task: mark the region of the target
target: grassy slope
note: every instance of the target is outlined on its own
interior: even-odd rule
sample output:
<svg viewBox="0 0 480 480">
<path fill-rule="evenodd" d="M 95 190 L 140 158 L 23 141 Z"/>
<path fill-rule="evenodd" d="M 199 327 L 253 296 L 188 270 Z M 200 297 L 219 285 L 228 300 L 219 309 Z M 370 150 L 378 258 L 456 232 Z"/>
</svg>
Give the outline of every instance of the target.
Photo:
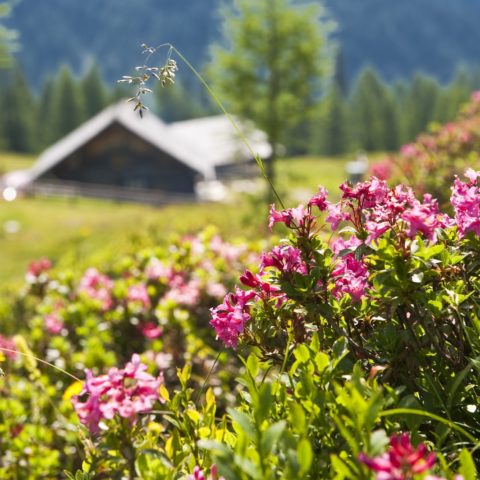
<svg viewBox="0 0 480 480">
<path fill-rule="evenodd" d="M 257 236 L 265 234 L 266 206 L 258 199 L 243 200 L 227 205 L 212 204 L 204 205 L 175 205 L 159 208 L 149 206 L 82 199 L 66 200 L 60 199 L 24 198 L 11 203 L 0 202 L 0 286 L 7 282 L 20 280 L 30 260 L 47 256 L 57 261 L 61 258 L 64 263 L 82 264 L 99 251 L 114 254 L 134 245 L 143 244 L 147 241 L 166 242 L 172 234 L 197 231 L 210 224 L 216 225 L 225 236 Z M 345 159 L 302 158 L 279 160 L 277 184 L 287 206 L 306 200 L 320 183 L 333 192 L 340 182 L 344 180 Z M 0 154 L 0 165 L 8 165 L 8 170 L 27 167 L 32 161 L 31 157 Z M 11 226 L 20 228 L 15 234 L 6 232 Z"/>
<path fill-rule="evenodd" d="M 4 152 L 0 152 L 0 175 L 5 172 L 16 170 L 26 169 L 30 167 L 35 160 L 36 157 L 32 155 L 25 155 L 13 153 Z"/>
</svg>

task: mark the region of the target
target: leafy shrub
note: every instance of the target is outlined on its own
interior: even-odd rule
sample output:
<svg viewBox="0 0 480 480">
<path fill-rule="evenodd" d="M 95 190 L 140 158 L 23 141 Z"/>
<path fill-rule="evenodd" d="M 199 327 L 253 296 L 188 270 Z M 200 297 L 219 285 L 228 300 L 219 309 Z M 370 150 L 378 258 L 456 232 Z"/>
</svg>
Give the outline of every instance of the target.
<svg viewBox="0 0 480 480">
<path fill-rule="evenodd" d="M 31 266 L 28 276 L 29 288 L 5 314 L 5 372 L 0 399 L 3 403 L 1 428 L 10 435 L 0 446 L 4 478 L 33 478 L 37 475 L 59 477 L 61 468 L 69 469 L 68 478 L 223 479 L 231 480 L 293 478 L 320 479 L 476 479 L 480 430 L 478 417 L 480 334 L 480 198 L 479 173 L 468 169 L 464 179 L 455 178 L 451 198 L 452 216 L 443 212 L 430 194 L 418 200 L 410 187 L 391 187 L 377 178 L 356 185 L 342 184 L 340 201 L 332 204 L 323 188 L 305 205 L 278 211 L 272 204 L 268 225 L 280 224 L 286 237 L 260 255 L 253 248 L 230 246 L 210 232 L 179 242 L 166 250 L 152 250 L 123 258 L 105 274 L 91 268 L 79 276 L 65 271 L 54 277 L 46 261 Z M 86 367 L 86 380 L 73 382 L 58 373 L 59 368 L 79 376 Z M 47 359 L 57 370 L 40 368 L 39 357 Z M 25 323 L 23 328 L 14 328 L 13 317 Z"/>
<path fill-rule="evenodd" d="M 429 193 L 435 196 L 442 205 L 446 205 L 450 195 L 449 188 L 456 174 L 459 174 L 470 165 L 478 165 L 480 148 L 480 92 L 474 92 L 469 103 L 464 106 L 456 120 L 445 125 L 433 125 L 429 133 L 421 134 L 414 143 L 403 146 L 399 154 L 393 157 L 385 159 L 372 166 L 372 173 L 384 179 L 390 178 L 393 184 L 402 181 L 413 187 L 417 194 Z"/>
</svg>

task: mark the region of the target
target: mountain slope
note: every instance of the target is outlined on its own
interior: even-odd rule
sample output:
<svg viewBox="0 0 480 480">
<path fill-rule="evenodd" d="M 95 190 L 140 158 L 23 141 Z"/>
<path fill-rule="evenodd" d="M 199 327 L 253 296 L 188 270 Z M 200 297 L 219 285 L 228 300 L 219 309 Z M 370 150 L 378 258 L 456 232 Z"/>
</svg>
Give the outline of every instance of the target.
<svg viewBox="0 0 480 480">
<path fill-rule="evenodd" d="M 156 45 L 163 42 L 171 42 L 198 66 L 207 59 L 207 46 L 218 34 L 216 11 L 220 0 L 20 0 L 6 24 L 20 31 L 21 49 L 17 55 L 32 82 L 38 83 L 46 74 L 55 72 L 61 63 L 69 63 L 76 72 L 83 72 L 94 60 L 100 64 L 106 78 L 111 82 L 140 62 L 140 43 Z M 372 65 L 387 79 L 410 76 L 417 70 L 425 71 L 444 81 L 449 79 L 459 64 L 480 65 L 480 30 L 477 24 L 480 17 L 480 0 L 333 0 L 325 0 L 329 11 L 338 24 L 336 37 L 343 49 L 346 73 L 350 81 L 366 63 Z"/>
</svg>

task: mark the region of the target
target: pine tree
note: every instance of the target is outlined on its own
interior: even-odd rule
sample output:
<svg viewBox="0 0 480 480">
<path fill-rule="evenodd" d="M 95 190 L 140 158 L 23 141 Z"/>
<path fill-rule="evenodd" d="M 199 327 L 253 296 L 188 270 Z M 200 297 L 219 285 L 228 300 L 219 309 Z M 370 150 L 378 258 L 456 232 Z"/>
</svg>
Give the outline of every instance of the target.
<svg viewBox="0 0 480 480">
<path fill-rule="evenodd" d="M 179 83 L 177 83 L 174 88 L 164 88 L 158 85 L 155 89 L 155 111 L 162 120 L 166 122 L 172 122 L 190 119 L 207 115 L 208 113 L 197 100 L 190 94 L 188 90 Z"/>
<path fill-rule="evenodd" d="M 108 95 L 97 66 L 93 66 L 87 73 L 81 81 L 80 85 L 83 103 L 83 116 L 85 120 L 89 119 L 105 108 L 108 104 Z"/>
<path fill-rule="evenodd" d="M 3 114 L 0 121 L 3 134 L 5 147 L 9 150 L 19 152 L 30 152 L 35 149 L 34 140 L 34 124 L 35 104 L 34 99 L 21 69 L 17 66 L 12 73 L 9 85 L 3 90 L 2 103 Z"/>
<path fill-rule="evenodd" d="M 384 108 L 383 114 L 384 120 L 384 142 L 383 140 L 384 150 L 392 152 L 398 150 L 401 144 L 400 139 L 400 129 L 398 107 L 393 93 L 389 88 L 385 95 Z"/>
<path fill-rule="evenodd" d="M 41 91 L 37 109 L 36 122 L 36 130 L 39 148 L 43 149 L 49 146 L 55 138 L 54 123 L 54 118 L 53 114 L 54 108 L 53 104 L 55 84 L 51 78 L 47 78 L 44 83 Z"/>
<path fill-rule="evenodd" d="M 445 122 L 454 120 L 460 108 L 469 98 L 474 88 L 474 77 L 464 68 L 460 68 L 457 72 L 453 80 L 445 91 L 443 118 Z"/>
<path fill-rule="evenodd" d="M 405 135 L 407 141 L 412 141 L 420 133 L 426 130 L 428 126 L 433 120 L 436 107 L 440 93 L 440 88 L 437 82 L 432 78 L 418 73 L 414 78 L 412 83 L 408 91 L 406 100 L 403 105 L 405 118 L 404 124 L 406 128 Z"/>
<path fill-rule="evenodd" d="M 357 148 L 361 148 L 368 151 L 379 151 L 386 149 L 386 140 L 385 136 L 387 119 L 391 125 L 391 114 L 386 106 L 388 101 L 388 91 L 373 69 L 367 68 L 360 75 L 354 87 L 350 101 L 350 117 L 352 137 L 354 143 Z"/>
<path fill-rule="evenodd" d="M 319 149 L 320 153 L 328 155 L 337 155 L 349 151 L 349 142 L 348 119 L 346 107 L 339 85 L 334 84 L 329 93 L 321 103 L 321 107 L 320 120 L 317 127 L 317 135 L 319 139 Z"/>
<path fill-rule="evenodd" d="M 345 62 L 344 57 L 343 50 L 340 45 L 336 50 L 334 69 L 334 77 L 333 79 L 334 83 L 338 88 L 341 95 L 345 98 L 348 92 L 348 85 L 347 78 L 345 70 Z"/>
<path fill-rule="evenodd" d="M 82 122 L 82 113 L 80 99 L 80 91 L 70 71 L 67 67 L 62 67 L 57 80 L 55 83 L 52 118 L 54 136 L 55 140 L 60 138 L 74 130 Z"/>
</svg>

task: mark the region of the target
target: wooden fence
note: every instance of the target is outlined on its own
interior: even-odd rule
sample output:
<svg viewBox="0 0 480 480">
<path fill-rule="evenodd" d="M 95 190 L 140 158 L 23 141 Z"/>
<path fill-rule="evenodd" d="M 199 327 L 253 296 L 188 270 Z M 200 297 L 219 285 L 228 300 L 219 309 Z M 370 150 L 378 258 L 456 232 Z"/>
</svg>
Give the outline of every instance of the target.
<svg viewBox="0 0 480 480">
<path fill-rule="evenodd" d="M 152 189 L 146 189 L 135 187 L 127 187 L 108 185 L 89 184 L 78 182 L 70 182 L 50 180 L 46 181 L 43 180 L 35 182 L 29 186 L 28 193 L 33 195 L 57 197 L 86 197 L 106 199 L 115 201 L 144 203 L 157 205 L 177 203 L 186 203 L 199 202 L 195 194 L 182 194 L 166 192 Z"/>
</svg>

